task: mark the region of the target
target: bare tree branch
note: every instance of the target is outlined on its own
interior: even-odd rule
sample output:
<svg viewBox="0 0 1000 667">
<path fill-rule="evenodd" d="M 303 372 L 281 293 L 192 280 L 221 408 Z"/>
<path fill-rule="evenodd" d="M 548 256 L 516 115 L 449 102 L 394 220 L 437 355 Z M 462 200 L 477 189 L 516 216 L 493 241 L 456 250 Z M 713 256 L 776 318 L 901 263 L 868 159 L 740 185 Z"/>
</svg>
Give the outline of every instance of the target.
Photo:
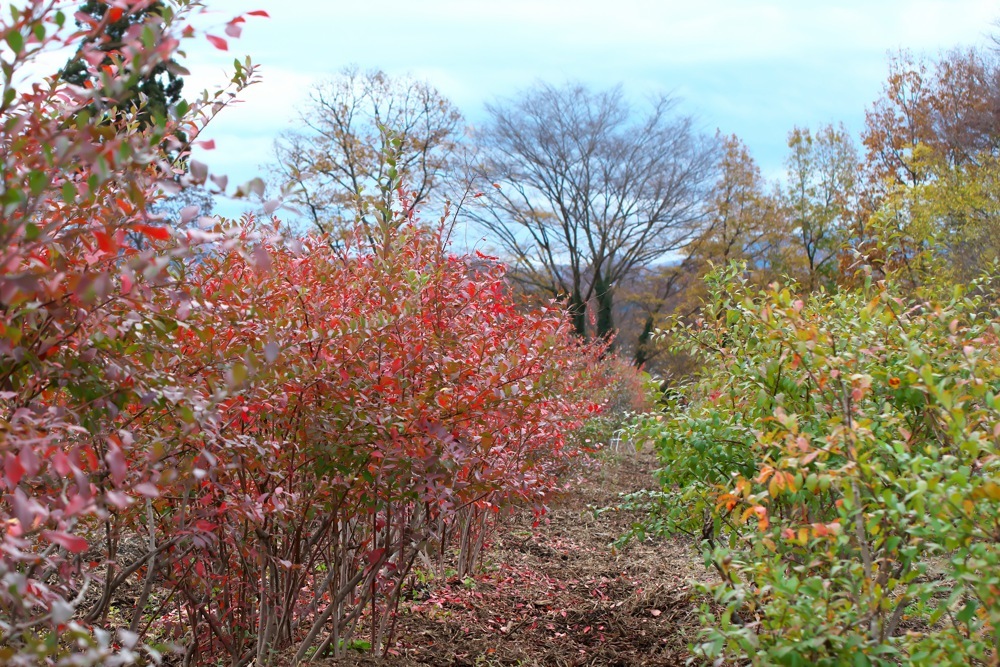
<svg viewBox="0 0 1000 667">
<path fill-rule="evenodd" d="M 578 335 L 589 334 L 585 309 L 593 302 L 597 313 L 596 335 L 603 337 L 614 333 L 612 310 L 614 289 L 639 270 L 660 261 L 689 242 L 705 223 L 702 206 L 705 187 L 714 167 L 714 143 L 695 132 L 691 118 L 675 114 L 676 101 L 668 97 L 655 98 L 649 110 L 641 115 L 625 99 L 620 88 L 595 93 L 580 85 L 555 86 L 539 85 L 514 98 L 487 106 L 491 123 L 477 136 L 481 153 L 473 174 L 483 186 L 482 206 L 467 206 L 465 213 L 489 233 L 513 265 L 513 276 L 526 286 L 567 300 Z"/>
<path fill-rule="evenodd" d="M 300 116 L 301 128 L 284 134 L 275 144 L 276 172 L 291 205 L 300 209 L 322 233 L 337 233 L 355 218 L 363 203 L 377 196 L 377 184 L 386 179 L 387 155 L 393 155 L 397 175 L 414 206 L 428 203 L 452 167 L 458 136 L 462 127 L 462 117 L 455 107 L 429 84 L 408 77 L 392 78 L 380 70 L 362 71 L 356 67 L 348 67 L 336 76 L 314 87 Z"/>
</svg>

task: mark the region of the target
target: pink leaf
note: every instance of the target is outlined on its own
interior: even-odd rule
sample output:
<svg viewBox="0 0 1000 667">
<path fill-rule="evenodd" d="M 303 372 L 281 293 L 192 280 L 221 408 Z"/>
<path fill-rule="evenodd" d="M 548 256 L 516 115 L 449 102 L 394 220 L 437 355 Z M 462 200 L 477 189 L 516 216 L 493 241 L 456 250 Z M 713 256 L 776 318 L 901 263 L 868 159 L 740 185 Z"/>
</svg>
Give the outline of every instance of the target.
<svg viewBox="0 0 1000 667">
<path fill-rule="evenodd" d="M 106 498 L 109 503 L 119 509 L 125 509 L 132 503 L 132 499 L 128 496 L 120 491 L 114 490 L 108 490 L 105 495 Z"/>
<path fill-rule="evenodd" d="M 42 507 L 35 501 L 27 496 L 21 488 L 16 488 L 12 496 L 9 496 L 11 510 L 22 528 L 26 530 L 31 530 L 35 528 L 37 520 L 42 513 Z"/>
<path fill-rule="evenodd" d="M 127 464 L 121 449 L 119 446 L 113 443 L 109 443 L 109 447 L 105 457 L 113 480 L 116 486 L 120 486 L 124 481 L 127 474 Z"/>
<path fill-rule="evenodd" d="M 189 167 L 190 175 L 195 183 L 203 183 L 208 176 L 208 167 L 207 165 L 196 160 L 190 160 Z"/>
<path fill-rule="evenodd" d="M 228 177 L 224 175 L 220 175 L 218 176 L 214 175 L 210 177 L 213 183 L 215 183 L 223 192 L 227 188 L 228 182 Z"/>
<path fill-rule="evenodd" d="M 196 205 L 184 207 L 179 212 L 181 224 L 185 224 L 197 217 L 200 212 L 200 207 Z"/>
<path fill-rule="evenodd" d="M 138 493 L 146 497 L 155 498 L 159 496 L 160 492 L 154 484 L 146 482 L 135 485 L 134 490 Z"/>
<path fill-rule="evenodd" d="M 25 446 L 20 450 L 19 460 L 24 470 L 24 472 L 29 478 L 37 474 L 40 468 L 40 461 L 34 449 L 30 446 Z"/>
</svg>

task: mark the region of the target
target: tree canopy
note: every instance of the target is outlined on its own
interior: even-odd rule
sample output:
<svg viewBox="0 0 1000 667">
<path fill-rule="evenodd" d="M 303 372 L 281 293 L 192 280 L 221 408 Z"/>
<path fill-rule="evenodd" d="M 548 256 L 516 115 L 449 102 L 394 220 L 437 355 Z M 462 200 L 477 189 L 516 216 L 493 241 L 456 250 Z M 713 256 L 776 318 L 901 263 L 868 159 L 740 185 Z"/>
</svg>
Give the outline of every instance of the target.
<svg viewBox="0 0 1000 667">
<path fill-rule="evenodd" d="M 567 301 L 578 335 L 605 337 L 615 332 L 613 308 L 615 290 L 640 268 L 662 260 L 688 243 L 705 225 L 703 198 L 713 166 L 715 143 L 696 132 L 693 119 L 677 113 L 677 100 L 664 96 L 653 99 L 646 110 L 632 106 L 619 88 L 596 92 L 577 84 L 558 86 L 541 84 L 510 99 L 487 105 L 490 121 L 476 136 L 480 153 L 474 172 L 484 186 L 481 206 L 469 208 L 469 215 L 487 231 L 512 265 L 514 278 L 532 290 Z M 597 320 L 592 330 L 587 323 L 587 307 L 593 302 Z"/>
<path fill-rule="evenodd" d="M 380 70 L 363 71 L 353 65 L 331 78 L 313 87 L 300 115 L 301 129 L 287 132 L 275 143 L 278 177 L 288 190 L 287 202 L 298 207 L 311 224 L 321 231 L 336 233 L 348 227 L 365 204 L 379 200 L 378 183 L 389 177 L 402 183 L 409 201 L 415 205 L 425 205 L 438 191 L 454 163 L 454 153 L 462 128 L 462 116 L 454 106 L 430 84 L 407 76 L 393 77 Z"/>
</svg>

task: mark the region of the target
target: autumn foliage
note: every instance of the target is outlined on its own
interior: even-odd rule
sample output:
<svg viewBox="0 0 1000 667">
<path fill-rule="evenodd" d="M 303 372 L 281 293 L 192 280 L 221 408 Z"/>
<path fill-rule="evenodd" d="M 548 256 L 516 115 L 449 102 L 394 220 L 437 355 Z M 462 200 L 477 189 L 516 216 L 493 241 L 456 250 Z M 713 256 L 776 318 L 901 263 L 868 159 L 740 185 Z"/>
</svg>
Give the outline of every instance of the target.
<svg viewBox="0 0 1000 667">
<path fill-rule="evenodd" d="M 867 112 L 861 157 L 843 128 L 789 134 L 788 187 L 769 209 L 751 158 L 736 140 L 726 141 L 720 179 L 711 197 L 712 224 L 683 269 L 705 267 L 703 285 L 678 279 L 677 284 L 702 298 L 695 309 L 677 310 L 669 328 L 653 339 L 700 366 L 671 391 L 664 411 L 635 420 L 632 439 L 653 444 L 659 452 L 661 489 L 629 498 L 650 512 L 632 534 L 682 533 L 696 540 L 713 580 L 701 583 L 703 632 L 691 651 L 708 661 L 760 665 L 996 665 L 1000 659 L 999 447 L 1000 426 L 997 281 L 998 119 L 1000 80 L 996 54 L 966 49 L 928 60 L 902 53 L 892 59 L 882 94 Z"/>
<path fill-rule="evenodd" d="M 704 640 L 694 650 L 707 658 L 781 665 L 935 665 L 996 664 L 1000 607 L 1000 551 L 996 548 L 1000 505 L 996 439 L 1000 429 L 998 333 L 1000 324 L 994 286 L 985 281 L 943 299 L 900 296 L 898 284 L 866 285 L 860 290 L 802 300 L 783 287 L 753 288 L 734 267 L 710 276 L 710 297 L 702 320 L 674 331 L 676 342 L 703 356 L 706 368 L 684 394 L 689 402 L 670 415 L 642 419 L 636 437 L 651 438 L 661 455 L 663 491 L 635 498 L 657 509 L 641 532 L 684 532 L 697 536 L 707 565 L 719 576 L 701 588 L 715 599 L 703 606 Z"/>
<path fill-rule="evenodd" d="M 591 382 L 587 367 L 600 351 L 574 342 L 564 313 L 554 306 L 530 314 L 515 310 L 499 265 L 489 259 L 452 256 L 438 233 L 415 224 L 409 204 L 399 200 L 361 220 L 346 246 L 320 236 L 288 241 L 254 220 L 181 233 L 146 212 L 167 178 L 205 181 L 204 167 L 193 164 L 190 175 L 163 156 L 179 130 L 193 141 L 226 93 L 176 108 L 141 129 L 134 108 L 114 107 L 131 80 L 172 58 L 190 8 L 183 2 L 155 21 L 134 25 L 108 67 L 105 52 L 83 53 L 101 86 L 77 89 L 54 77 L 15 89 L 19 69 L 52 46 L 100 42 L 101 22 L 70 34 L 70 21 L 50 3 L 35 0 L 0 28 L 0 37 L 16 54 L 4 71 L 0 245 L 0 523 L 0 660 L 6 664 L 121 664 L 179 646 L 188 661 L 268 664 L 282 651 L 296 659 L 340 653 L 364 639 L 373 649 L 386 646 L 405 578 L 417 558 L 431 567 L 454 549 L 461 568 L 471 571 L 494 520 L 514 502 L 542 509 L 545 498 L 587 443 L 567 436 L 601 406 L 585 396 Z M 253 67 L 239 64 L 232 86 L 238 89 L 253 79 Z M 129 2 L 123 11 L 139 12 L 148 2 Z"/>
<path fill-rule="evenodd" d="M 236 251 L 210 258 L 201 266 L 187 319 L 171 336 L 173 349 L 164 350 L 163 364 L 182 363 L 173 373 L 190 379 L 191 404 L 176 426 L 178 440 L 190 429 L 196 442 L 174 477 L 183 481 L 187 502 L 170 510 L 175 523 L 162 528 L 165 536 L 195 530 L 205 542 L 188 554 L 195 578 L 178 582 L 197 604 L 191 611 L 205 616 L 203 643 L 221 643 L 235 660 L 253 649 L 266 661 L 268 647 L 298 644 L 298 654 L 342 650 L 364 613 L 374 648 L 384 646 L 401 585 L 418 556 L 431 565 L 454 543 L 459 547 L 459 570 L 472 571 L 486 531 L 501 509 L 516 501 L 540 506 L 569 461 L 581 452 L 565 436 L 600 407 L 582 398 L 584 361 L 591 354 L 573 343 L 566 322 L 557 309 L 527 315 L 516 312 L 498 266 L 474 272 L 466 259 L 446 255 L 436 234 L 392 221 L 372 247 L 365 241 L 333 251 L 323 238 L 307 238 L 293 248 L 264 241 L 249 254 Z M 231 617 L 256 630 L 253 639 L 237 636 L 227 628 Z M 198 418 L 195 408 L 214 404 L 211 424 Z M 228 596 L 209 595 L 212 580 L 232 591 Z M 230 387 L 230 395 L 218 402 L 213 397 L 220 387 Z M 196 571 L 204 562 L 213 562 L 216 571 Z"/>
</svg>

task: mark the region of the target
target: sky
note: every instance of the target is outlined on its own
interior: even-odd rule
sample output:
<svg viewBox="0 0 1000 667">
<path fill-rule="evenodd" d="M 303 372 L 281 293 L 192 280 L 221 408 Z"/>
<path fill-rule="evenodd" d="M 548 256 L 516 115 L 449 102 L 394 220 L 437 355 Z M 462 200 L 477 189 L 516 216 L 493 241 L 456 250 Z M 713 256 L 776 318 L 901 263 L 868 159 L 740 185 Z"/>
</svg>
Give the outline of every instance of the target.
<svg viewBox="0 0 1000 667">
<path fill-rule="evenodd" d="M 902 48 L 932 56 L 956 46 L 986 45 L 1000 15 L 1000 2 L 979 0 L 685 0 L 421 0 L 368 2 L 331 0 L 207 0 L 214 13 L 198 20 L 204 26 L 221 25 L 235 14 L 260 8 L 268 12 L 270 19 L 248 18 L 241 39 L 232 41 L 224 54 L 203 40 L 186 46 L 191 74 L 184 91 L 189 94 L 226 80 L 234 57 L 250 54 L 264 80 L 243 93 L 244 102 L 221 113 L 206 132 L 216 143 L 215 151 L 198 156 L 235 182 L 267 173 L 273 142 L 280 133 L 295 126 L 299 108 L 311 85 L 351 64 L 426 79 L 459 107 L 471 127 L 483 123 L 486 103 L 511 96 L 536 82 L 581 82 L 597 89 L 621 84 L 630 97 L 667 93 L 680 98 L 680 112 L 693 115 L 702 131 L 734 133 L 745 141 L 767 176 L 782 174 L 787 132 L 797 125 L 814 128 L 830 122 L 843 122 L 855 135 L 862 129 L 865 111 L 880 93 L 889 54 Z"/>
</svg>

